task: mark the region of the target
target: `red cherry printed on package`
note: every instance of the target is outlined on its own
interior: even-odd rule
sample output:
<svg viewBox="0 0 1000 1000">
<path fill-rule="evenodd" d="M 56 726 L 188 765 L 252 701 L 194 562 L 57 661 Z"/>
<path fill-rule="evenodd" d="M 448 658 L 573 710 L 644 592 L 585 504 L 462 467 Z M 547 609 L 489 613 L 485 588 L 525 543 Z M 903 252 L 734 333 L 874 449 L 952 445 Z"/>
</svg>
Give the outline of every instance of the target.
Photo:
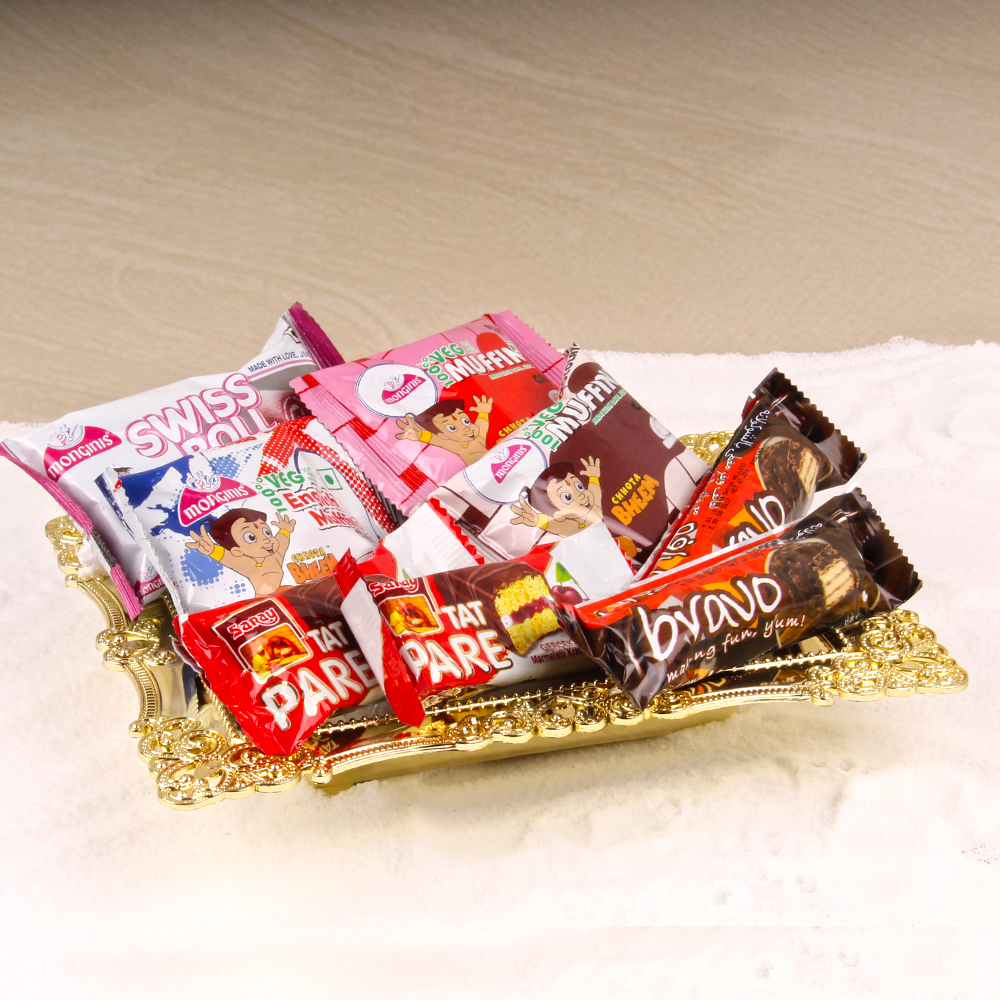
<svg viewBox="0 0 1000 1000">
<path fill-rule="evenodd" d="M 712 470 L 688 508 L 660 542 L 656 554 L 637 575 L 641 578 L 698 558 L 718 548 L 742 543 L 795 520 L 807 512 L 817 491 L 845 485 L 863 464 L 866 456 L 782 373 L 775 369 L 757 386 L 744 407 L 742 423 L 720 454 Z"/>
<path fill-rule="evenodd" d="M 209 686 L 231 712 L 249 739 L 266 754 L 293 754 L 329 716 L 381 698 L 381 690 L 341 612 L 341 593 L 332 575 L 282 590 L 273 595 L 179 618 L 175 624 L 185 648 L 201 667 Z"/>
<path fill-rule="evenodd" d="M 471 464 L 553 400 L 564 370 L 565 357 L 509 311 L 485 316 L 459 327 L 367 358 L 314 372 L 291 382 L 307 406 L 343 444 L 360 469 L 404 515 L 409 515 L 434 489 Z"/>
</svg>

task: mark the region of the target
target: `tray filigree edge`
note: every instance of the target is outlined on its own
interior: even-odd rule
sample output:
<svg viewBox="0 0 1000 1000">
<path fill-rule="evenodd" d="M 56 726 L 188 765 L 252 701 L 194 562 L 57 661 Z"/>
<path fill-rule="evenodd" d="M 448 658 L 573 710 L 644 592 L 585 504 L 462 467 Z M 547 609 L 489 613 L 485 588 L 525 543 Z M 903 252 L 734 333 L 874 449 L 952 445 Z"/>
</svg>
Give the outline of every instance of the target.
<svg viewBox="0 0 1000 1000">
<path fill-rule="evenodd" d="M 835 698 L 869 702 L 888 696 L 959 692 L 968 686 L 968 676 L 915 613 L 904 609 L 869 619 L 852 635 L 840 633 L 841 648 L 811 656 L 777 657 L 755 661 L 751 668 L 763 672 L 801 666 L 794 683 L 747 685 L 730 690 L 662 692 L 645 710 L 638 710 L 611 682 L 595 681 L 523 694 L 489 697 L 439 706 L 420 730 L 407 730 L 345 747 L 337 744 L 334 732 L 320 732 L 288 758 L 267 755 L 245 740 L 221 705 L 216 705 L 222 733 L 198 718 L 162 718 L 160 694 L 152 668 L 176 660 L 175 653 L 162 647 L 161 640 L 170 613 L 148 608 L 136 619 L 130 621 L 110 580 L 81 578 L 79 552 L 85 537 L 66 515 L 48 522 L 45 533 L 54 546 L 67 586 L 84 591 L 100 609 L 107 623 L 96 639 L 107 667 L 127 673 L 139 695 L 139 715 L 128 727 L 155 780 L 159 801 L 175 809 L 192 809 L 229 798 L 290 788 L 307 776 L 315 785 L 327 785 L 370 767 L 419 755 L 459 753 L 470 759 L 489 746 L 558 740 L 573 733 L 607 743 L 603 730 L 649 725 L 649 736 L 663 730 L 654 723 L 753 704 L 795 701 L 830 707 Z M 645 735 L 643 728 L 628 735 Z"/>
</svg>

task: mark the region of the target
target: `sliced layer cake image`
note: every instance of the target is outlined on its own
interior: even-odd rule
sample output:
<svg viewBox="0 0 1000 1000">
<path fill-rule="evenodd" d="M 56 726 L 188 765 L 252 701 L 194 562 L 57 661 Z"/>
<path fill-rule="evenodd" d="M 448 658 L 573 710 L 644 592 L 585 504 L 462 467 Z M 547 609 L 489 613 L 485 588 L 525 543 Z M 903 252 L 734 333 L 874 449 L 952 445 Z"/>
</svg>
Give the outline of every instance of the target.
<svg viewBox="0 0 1000 1000">
<path fill-rule="evenodd" d="M 523 655 L 537 640 L 561 628 L 551 606 L 550 590 L 543 576 L 522 564 L 514 564 L 522 566 L 525 571 L 523 575 L 499 588 L 494 599 L 495 609 L 517 652 Z"/>
<path fill-rule="evenodd" d="M 553 599 L 544 576 L 527 564 L 519 561 L 510 561 L 466 568 L 433 575 L 433 584 L 444 604 L 449 605 L 472 601 L 479 602 L 484 616 L 505 646 L 523 655 L 539 638 L 562 629 L 550 605 Z"/>
</svg>

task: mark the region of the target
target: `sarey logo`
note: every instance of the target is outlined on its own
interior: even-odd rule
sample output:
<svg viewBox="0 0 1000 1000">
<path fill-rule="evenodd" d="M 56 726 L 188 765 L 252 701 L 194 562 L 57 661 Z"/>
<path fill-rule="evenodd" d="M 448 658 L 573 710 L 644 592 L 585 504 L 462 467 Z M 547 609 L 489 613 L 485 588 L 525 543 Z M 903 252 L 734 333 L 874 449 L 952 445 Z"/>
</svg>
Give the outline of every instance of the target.
<svg viewBox="0 0 1000 1000">
<path fill-rule="evenodd" d="M 178 504 L 178 519 L 185 528 L 223 506 L 239 501 L 247 500 L 257 495 L 256 491 L 237 481 L 211 473 L 207 474 L 196 473 L 190 475 L 187 479 Z"/>
<path fill-rule="evenodd" d="M 383 404 L 392 405 L 400 402 L 416 390 L 422 384 L 428 380 L 424 377 L 408 374 L 401 374 L 386 381 L 382 394 Z"/>
<path fill-rule="evenodd" d="M 75 425 L 62 425 L 50 436 L 50 443 L 44 454 L 43 459 L 47 474 L 52 480 L 57 480 L 70 469 L 89 458 L 118 446 L 122 443 L 121 439 L 110 431 L 99 427 Z"/>
<path fill-rule="evenodd" d="M 385 418 L 402 418 L 408 413 L 419 414 L 437 402 L 437 387 L 434 381 L 418 368 L 394 363 L 384 363 L 365 369 L 357 379 L 355 390 L 360 401 L 371 411 Z"/>
<path fill-rule="evenodd" d="M 229 622 L 226 628 L 232 638 L 237 639 L 255 629 L 265 629 L 277 625 L 281 619 L 276 609 L 272 606 L 252 614 L 245 618 Z"/>
<path fill-rule="evenodd" d="M 384 582 L 372 580 L 367 583 L 368 588 L 373 598 L 379 598 L 387 594 L 413 594 L 417 592 L 420 585 L 418 580 L 412 579 L 398 581 Z"/>
</svg>

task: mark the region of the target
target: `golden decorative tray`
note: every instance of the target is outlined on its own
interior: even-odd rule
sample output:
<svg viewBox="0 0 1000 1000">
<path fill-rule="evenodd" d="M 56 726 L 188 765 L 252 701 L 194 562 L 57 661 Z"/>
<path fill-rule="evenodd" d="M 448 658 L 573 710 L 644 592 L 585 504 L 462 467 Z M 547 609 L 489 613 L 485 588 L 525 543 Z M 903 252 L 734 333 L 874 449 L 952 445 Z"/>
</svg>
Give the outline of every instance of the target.
<svg viewBox="0 0 1000 1000">
<path fill-rule="evenodd" d="M 555 688 L 499 692 L 434 708 L 420 730 L 405 726 L 388 713 L 322 726 L 295 754 L 285 757 L 266 755 L 248 742 L 225 708 L 171 650 L 172 611 L 163 599 L 150 603 L 136 620 L 130 621 L 109 578 L 81 579 L 79 553 L 85 538 L 68 517 L 62 515 L 45 525 L 68 586 L 85 592 L 100 607 L 107 623 L 96 639 L 107 667 L 127 673 L 139 695 L 139 716 L 128 728 L 154 779 L 161 802 L 182 810 L 260 791 L 277 791 L 292 787 L 303 777 L 324 790 L 337 793 L 359 782 L 457 764 L 662 735 L 684 727 L 725 718 L 740 706 L 789 700 L 830 707 L 835 697 L 869 702 L 886 696 L 956 692 L 966 689 L 969 677 L 913 611 L 901 610 L 803 642 L 778 656 L 758 658 L 739 668 L 721 672 L 696 685 L 661 694 L 641 713 L 613 684 L 594 673 Z M 729 433 L 683 437 L 684 442 L 707 458 L 727 443 Z"/>
</svg>

